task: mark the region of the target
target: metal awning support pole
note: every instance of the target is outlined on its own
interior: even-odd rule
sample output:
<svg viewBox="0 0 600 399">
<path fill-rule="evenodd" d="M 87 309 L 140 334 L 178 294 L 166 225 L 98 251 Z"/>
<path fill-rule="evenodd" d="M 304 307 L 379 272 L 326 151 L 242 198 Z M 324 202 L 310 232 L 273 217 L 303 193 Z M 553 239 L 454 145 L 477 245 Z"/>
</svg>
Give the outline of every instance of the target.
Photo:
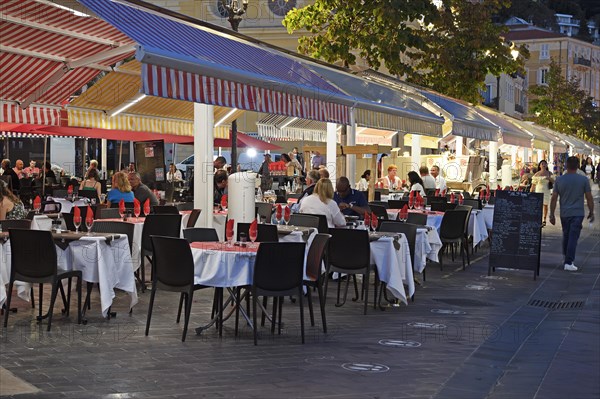
<svg viewBox="0 0 600 399">
<path fill-rule="evenodd" d="M 47 160 L 47 150 L 48 138 L 47 135 L 44 139 L 44 152 L 42 168 L 42 198 L 46 197 L 45 196 L 45 167 Z"/>
<path fill-rule="evenodd" d="M 118 163 L 116 169 L 116 171 L 120 171 L 121 170 L 122 158 L 123 145 L 123 141 L 121 139 L 120 144 L 120 148 L 119 152 Z"/>
<path fill-rule="evenodd" d="M 203 210 L 200 215 L 199 226 L 204 227 L 213 227 L 213 221 L 214 179 L 213 151 L 214 153 L 214 106 L 205 104 L 194 103 L 194 178 L 193 182 L 194 208 Z"/>
<path fill-rule="evenodd" d="M 102 175 L 99 177 L 102 179 L 106 179 L 107 173 L 107 139 L 101 139 L 101 157 Z"/>
<path fill-rule="evenodd" d="M 334 187 L 337 176 L 337 152 L 337 124 L 329 122 L 327 124 L 327 133 L 326 156 L 326 165 L 330 175 L 330 179 Z"/>
<path fill-rule="evenodd" d="M 350 181 L 351 187 L 353 187 L 356 181 L 356 160 L 357 156 L 354 154 L 348 154 L 346 157 L 346 175 Z M 355 109 L 351 107 L 350 112 L 350 125 L 347 131 L 347 146 L 355 146 L 356 144 L 357 128 L 355 120 Z"/>
</svg>

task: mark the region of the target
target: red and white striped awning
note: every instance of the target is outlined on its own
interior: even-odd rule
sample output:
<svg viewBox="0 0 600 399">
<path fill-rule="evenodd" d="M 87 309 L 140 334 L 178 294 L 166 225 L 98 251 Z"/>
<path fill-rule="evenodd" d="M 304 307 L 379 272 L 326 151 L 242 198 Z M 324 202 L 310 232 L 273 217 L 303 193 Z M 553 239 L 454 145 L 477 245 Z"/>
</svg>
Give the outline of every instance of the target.
<svg viewBox="0 0 600 399">
<path fill-rule="evenodd" d="M 0 51 L 0 100 L 17 102 L 25 110 L 31 103 L 57 105 L 61 105 L 102 71 L 110 70 L 109 66 L 130 56 L 134 51 L 134 41 L 104 21 L 86 14 L 65 8 L 51 2 L 41 2 L 30 0 L 0 0 L 0 26 L 1 36 Z"/>
<path fill-rule="evenodd" d="M 61 113 L 60 108 L 55 107 L 32 105 L 24 109 L 13 103 L 8 103 L 4 102 L 0 104 L 0 122 L 5 122 L 19 124 L 52 125 L 60 125 Z"/>
<path fill-rule="evenodd" d="M 335 123 L 349 124 L 349 110 L 347 106 L 283 92 L 201 75 L 160 66 L 142 63 L 143 92 L 149 95 L 228 107 L 246 110 Z"/>
</svg>

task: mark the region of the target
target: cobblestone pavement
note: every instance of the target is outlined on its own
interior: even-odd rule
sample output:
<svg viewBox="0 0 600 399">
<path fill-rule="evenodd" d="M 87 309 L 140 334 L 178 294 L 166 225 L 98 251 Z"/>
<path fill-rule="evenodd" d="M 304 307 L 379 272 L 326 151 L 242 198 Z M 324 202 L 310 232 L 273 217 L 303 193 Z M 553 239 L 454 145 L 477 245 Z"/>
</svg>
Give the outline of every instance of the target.
<svg viewBox="0 0 600 399">
<path fill-rule="evenodd" d="M 119 292 L 112 308 L 118 313 L 116 318 L 105 320 L 100 317 L 97 291 L 85 325 L 77 325 L 57 313 L 50 333 L 34 321 L 35 312 L 23 301 L 15 299 L 19 312 L 10 316 L 8 328 L 0 329 L 0 366 L 39 389 L 39 393 L 16 395 L 17 398 L 189 398 L 207 397 L 244 398 L 533 398 L 600 398 L 600 233 L 598 220 L 595 229 L 585 227 L 580 240 L 576 262 L 579 272 L 563 272 L 559 226 L 544 227 L 541 274 L 535 282 L 530 271 L 498 270 L 491 277 L 487 276 L 487 243 L 474 254 L 474 262 L 463 272 L 459 261 L 446 261 L 443 273 L 436 264 L 428 264 L 427 280 L 417 287 L 415 301 L 407 305 L 382 311 L 369 308 L 368 315 L 363 316 L 361 303 L 349 302 L 339 309 L 333 306 L 335 289 L 330 289 L 327 311 L 329 334 L 323 334 L 318 317 L 314 328 L 307 325 L 306 345 L 300 344 L 298 304 L 285 299 L 283 335 L 271 335 L 268 327 L 262 328 L 258 347 L 253 345 L 251 329 L 243 323 L 238 337 L 233 336 L 233 319 L 227 322 L 221 339 L 213 328 L 197 336 L 192 328 L 205 323 L 210 317 L 212 290 L 199 291 L 194 300 L 188 337 L 185 343 L 180 342 L 182 326 L 175 323 L 178 294 L 158 292 L 149 337 L 144 332 L 149 293 L 140 294 L 140 301 L 130 317 L 127 312 L 127 296 Z M 574 308 L 552 310 L 535 305 L 534 300 L 545 302 L 574 302 Z"/>
</svg>

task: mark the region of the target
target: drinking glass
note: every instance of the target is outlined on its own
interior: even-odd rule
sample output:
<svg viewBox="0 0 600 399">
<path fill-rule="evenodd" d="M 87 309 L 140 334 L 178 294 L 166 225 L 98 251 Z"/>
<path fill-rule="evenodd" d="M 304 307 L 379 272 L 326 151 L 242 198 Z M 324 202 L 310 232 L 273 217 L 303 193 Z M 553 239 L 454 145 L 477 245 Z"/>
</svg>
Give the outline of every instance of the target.
<svg viewBox="0 0 600 399">
<path fill-rule="evenodd" d="M 106 194 L 101 194 L 100 197 L 100 202 L 101 204 L 105 203 L 106 198 Z"/>
<path fill-rule="evenodd" d="M 291 211 L 288 215 L 286 212 L 283 212 L 283 218 L 286 225 L 287 226 L 288 226 L 291 216 Z"/>
<path fill-rule="evenodd" d="M 232 242 L 234 234 L 233 229 L 229 230 L 230 229 L 226 229 L 226 238 L 227 244 L 228 246 L 232 246 Z"/>
<path fill-rule="evenodd" d="M 137 220 L 137 217 L 138 219 L 141 211 L 142 210 L 138 207 L 134 207 L 134 214 Z"/>
<path fill-rule="evenodd" d="M 275 215 L 277 223 L 277 225 L 280 225 L 281 223 L 282 218 L 283 220 L 283 212 L 279 213 L 276 212 Z"/>
<path fill-rule="evenodd" d="M 254 246 L 254 244 L 257 238 L 257 231 L 249 231 L 249 236 L 250 240 Z"/>
<path fill-rule="evenodd" d="M 74 225 L 76 228 L 76 233 L 80 232 L 79 231 L 79 228 L 81 224 L 81 216 L 75 216 L 74 218 L 73 216 L 73 221 Z"/>
<path fill-rule="evenodd" d="M 91 233 L 91 231 L 94 221 L 95 220 L 86 218 L 86 225 L 88 232 L 87 234 L 90 235 Z"/>
<path fill-rule="evenodd" d="M 41 207 L 41 203 L 34 203 L 34 204 L 33 208 L 36 214 L 39 214 Z"/>
<path fill-rule="evenodd" d="M 123 218 L 124 220 L 126 210 L 125 209 L 121 209 L 119 206 L 119 214 L 122 220 Z"/>
<path fill-rule="evenodd" d="M 375 232 L 377 228 L 378 224 L 378 218 L 376 217 L 372 217 L 371 219 L 371 223 L 370 223 L 372 231 Z"/>
</svg>

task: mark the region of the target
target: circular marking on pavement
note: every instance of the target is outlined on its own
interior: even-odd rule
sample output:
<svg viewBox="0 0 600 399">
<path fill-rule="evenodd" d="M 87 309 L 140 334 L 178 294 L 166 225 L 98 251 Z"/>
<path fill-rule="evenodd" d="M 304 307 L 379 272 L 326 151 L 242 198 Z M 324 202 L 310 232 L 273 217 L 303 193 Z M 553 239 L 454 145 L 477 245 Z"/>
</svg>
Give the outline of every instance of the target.
<svg viewBox="0 0 600 399">
<path fill-rule="evenodd" d="M 439 314 L 458 315 L 464 315 L 467 313 L 466 312 L 461 310 L 443 309 L 431 309 L 430 312 L 433 313 Z"/>
<path fill-rule="evenodd" d="M 420 347 L 421 343 L 414 341 L 395 340 L 393 339 L 383 339 L 378 342 L 380 345 L 394 347 L 415 348 Z"/>
<path fill-rule="evenodd" d="M 485 279 L 494 280 L 508 280 L 508 277 L 492 275 L 488 276 L 489 275 L 481 275 L 480 277 Z"/>
<path fill-rule="evenodd" d="M 373 363 L 345 363 L 340 366 L 345 369 L 351 371 L 359 372 L 378 373 L 385 372 L 389 371 L 389 367 L 385 365 L 381 364 Z"/>
<path fill-rule="evenodd" d="M 470 284 L 465 286 L 466 289 L 475 290 L 495 290 L 495 288 L 491 286 L 483 285 Z"/>
<path fill-rule="evenodd" d="M 438 323 L 434 323 L 414 322 L 410 322 L 406 324 L 408 325 L 415 328 L 436 329 L 445 329 L 446 325 Z"/>
</svg>

